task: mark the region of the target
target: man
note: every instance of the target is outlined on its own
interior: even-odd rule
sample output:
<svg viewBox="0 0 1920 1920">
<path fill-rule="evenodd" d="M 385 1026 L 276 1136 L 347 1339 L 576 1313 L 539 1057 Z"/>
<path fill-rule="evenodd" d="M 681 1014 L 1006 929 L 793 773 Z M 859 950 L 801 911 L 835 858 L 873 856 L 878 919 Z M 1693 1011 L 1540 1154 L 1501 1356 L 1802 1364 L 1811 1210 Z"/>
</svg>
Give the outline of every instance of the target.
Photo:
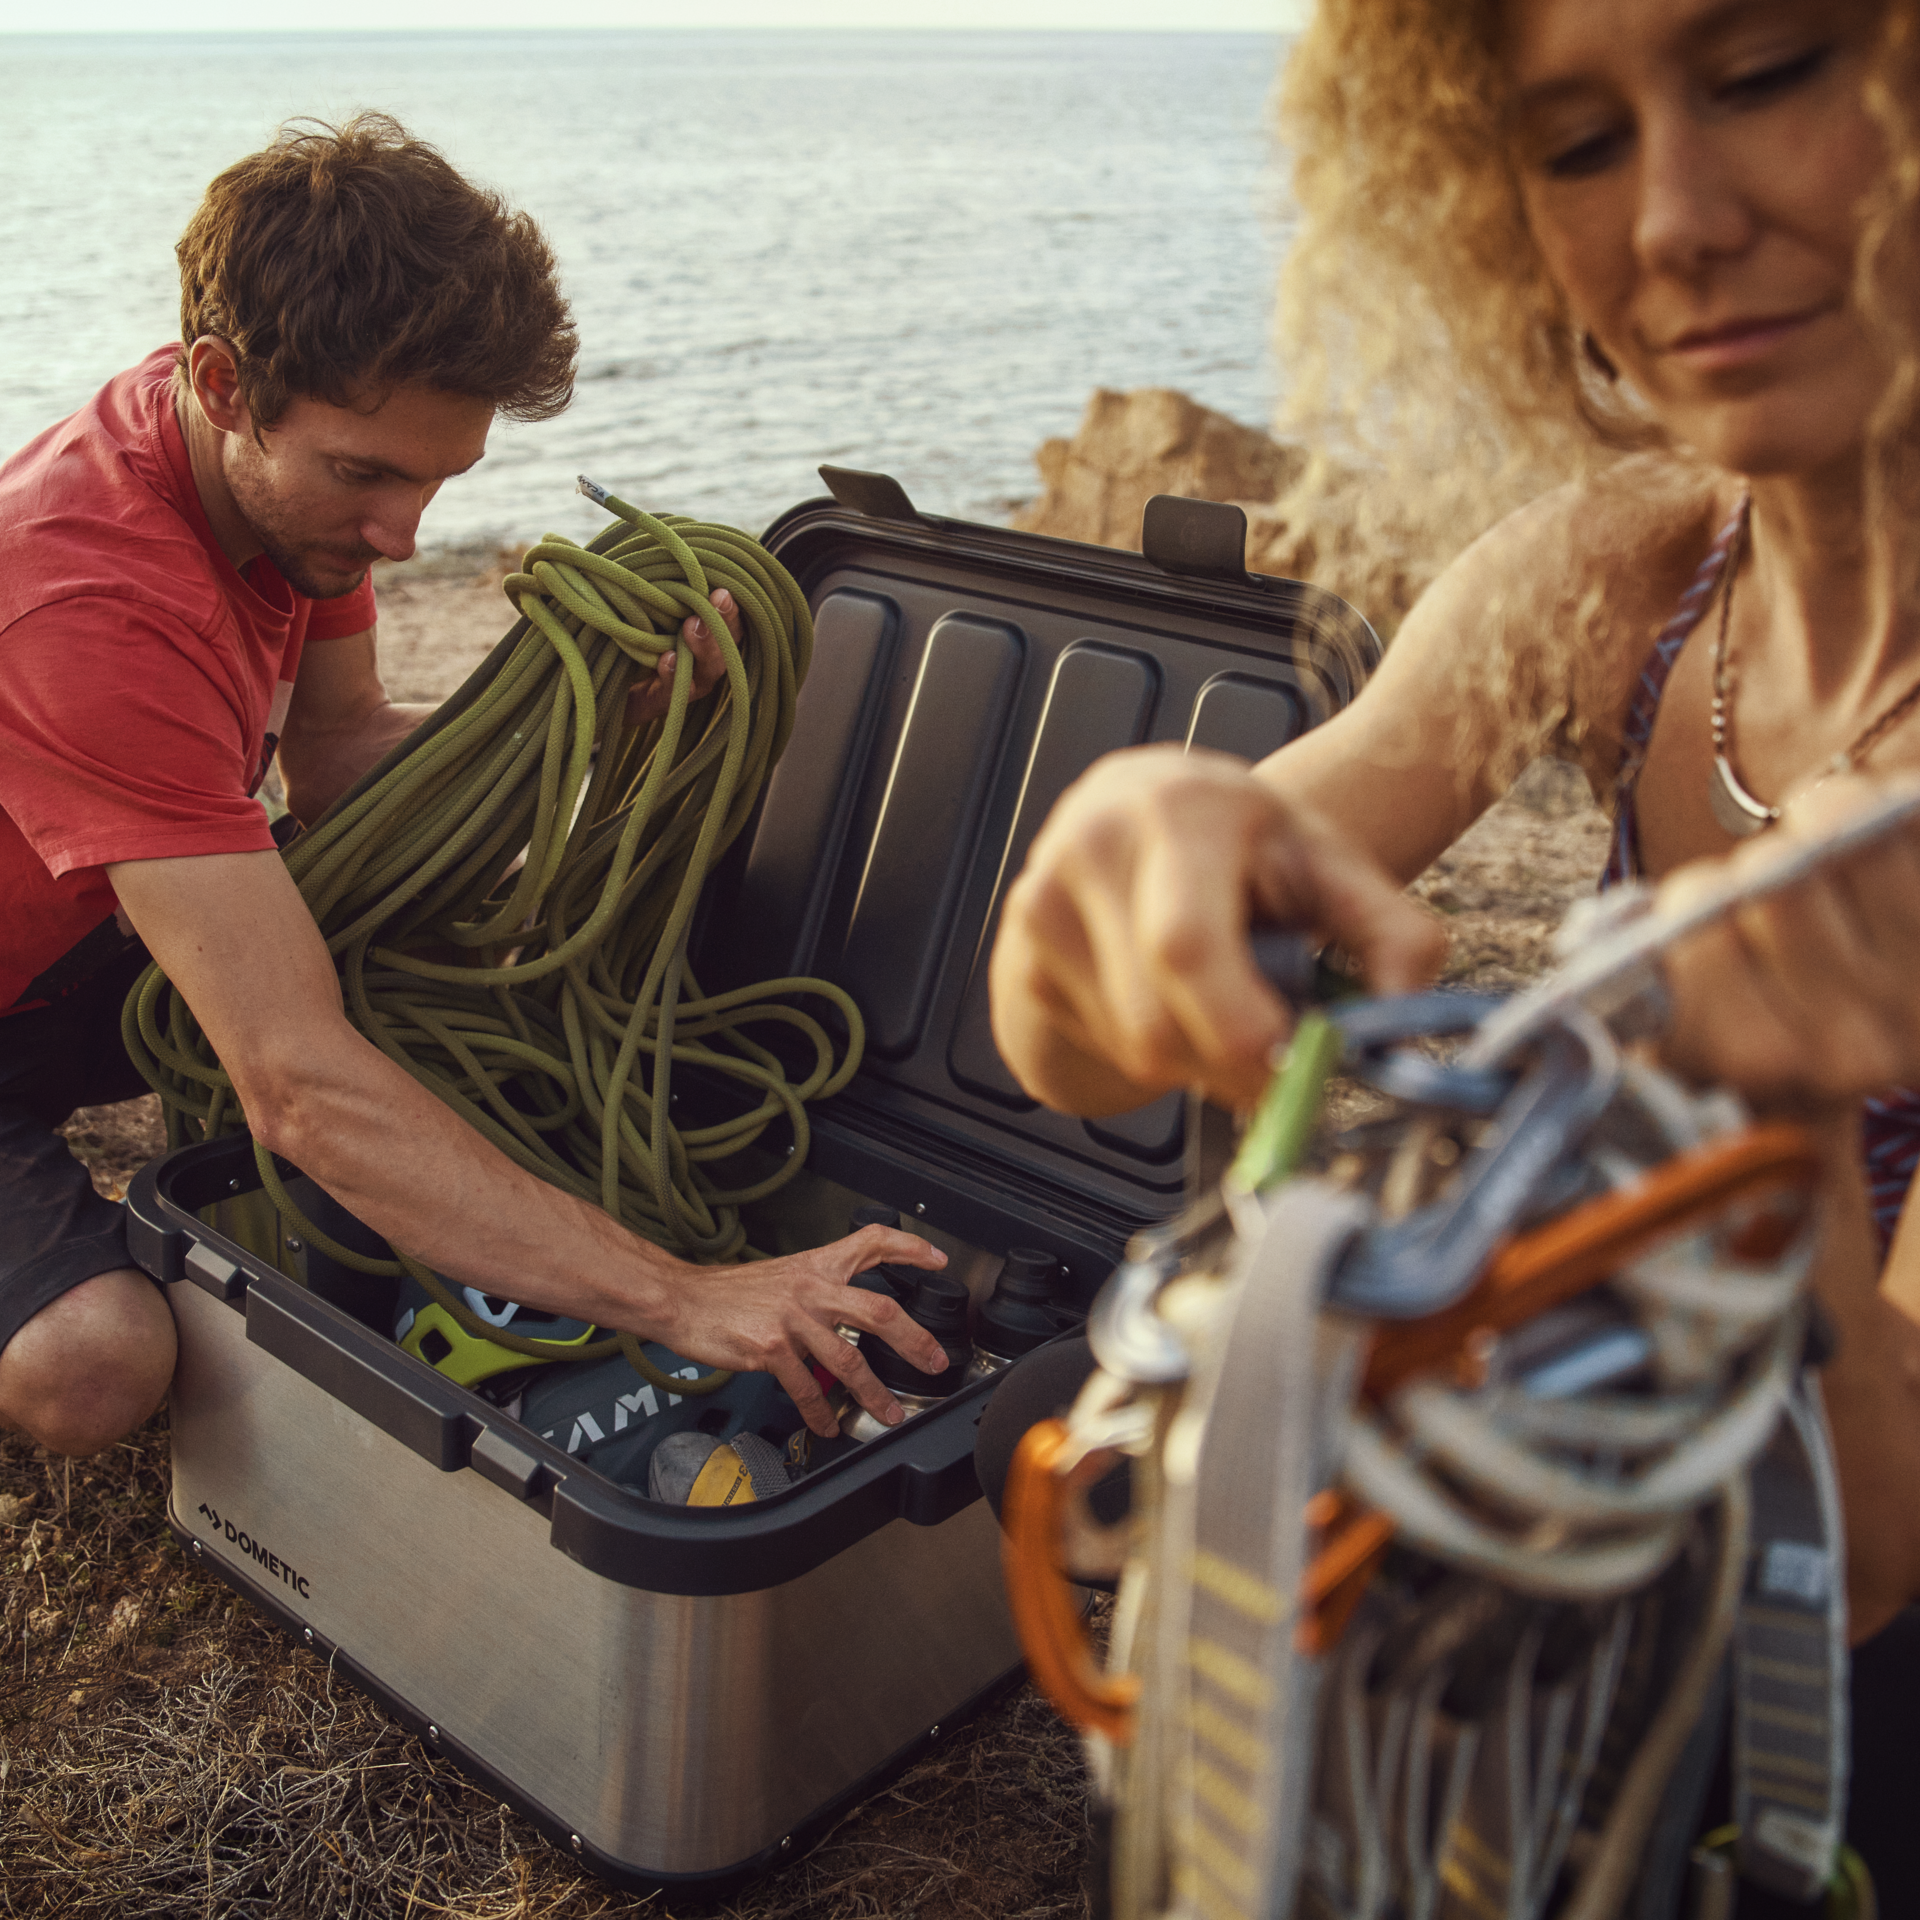
<svg viewBox="0 0 1920 1920">
<path fill-rule="evenodd" d="M 775 1372 L 818 1432 L 835 1426 L 806 1360 L 816 1358 L 883 1420 L 901 1415 L 835 1322 L 876 1331 L 923 1369 L 942 1365 L 938 1347 L 891 1300 L 844 1284 L 880 1260 L 944 1264 L 923 1240 L 877 1228 L 800 1256 L 728 1270 L 692 1268 L 526 1173 L 486 1143 L 349 1027 L 320 934 L 281 863 L 256 792 L 277 752 L 292 815 L 310 821 L 424 717 L 388 700 L 377 670 L 370 562 L 410 557 L 421 513 L 442 485 L 480 461 L 493 417 L 545 419 L 570 399 L 576 336 L 540 231 L 382 115 L 338 128 L 295 127 L 215 180 L 180 243 L 183 334 L 0 466 L 0 1421 L 61 1452 L 92 1453 L 132 1429 L 160 1404 L 175 1364 L 174 1329 L 163 1294 L 128 1261 L 119 1219 L 51 1131 L 73 1108 L 142 1092 L 118 1041 L 118 1004 L 149 953 L 181 989 L 232 1078 L 256 1137 L 302 1167 L 361 1219 L 456 1281 L 657 1339 L 704 1363 Z M 703 692 L 719 671 L 718 647 L 689 620 Z M 664 703 L 672 656 L 650 696 Z"/>
</svg>

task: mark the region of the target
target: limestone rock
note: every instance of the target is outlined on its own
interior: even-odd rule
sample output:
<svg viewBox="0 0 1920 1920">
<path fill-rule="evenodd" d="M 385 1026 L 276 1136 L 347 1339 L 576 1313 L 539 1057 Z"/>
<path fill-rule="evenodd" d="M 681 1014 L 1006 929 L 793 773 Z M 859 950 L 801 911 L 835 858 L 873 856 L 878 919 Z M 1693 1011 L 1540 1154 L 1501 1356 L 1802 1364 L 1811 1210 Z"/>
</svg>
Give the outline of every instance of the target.
<svg viewBox="0 0 1920 1920">
<path fill-rule="evenodd" d="M 1383 639 L 1388 638 L 1437 568 L 1432 556 L 1422 558 L 1392 524 L 1381 523 L 1382 502 L 1359 471 L 1331 461 L 1282 514 L 1281 505 L 1307 472 L 1310 451 L 1208 409 L 1175 390 L 1148 388 L 1124 393 L 1096 388 L 1073 438 L 1047 440 L 1035 455 L 1044 491 L 1013 517 L 1015 527 L 1062 538 L 1138 550 L 1144 505 L 1158 492 L 1236 504 L 1248 515 L 1247 566 L 1256 572 L 1312 581 L 1347 599 L 1369 619 Z"/>
<path fill-rule="evenodd" d="M 1013 524 L 1025 530 L 1112 547 L 1138 548 L 1143 507 L 1151 496 L 1162 493 L 1252 505 L 1273 502 L 1291 486 L 1304 466 L 1305 453 L 1168 389 L 1150 388 L 1124 393 L 1096 388 L 1073 438 L 1047 440 L 1035 456 L 1045 491 L 1016 516 Z"/>
</svg>

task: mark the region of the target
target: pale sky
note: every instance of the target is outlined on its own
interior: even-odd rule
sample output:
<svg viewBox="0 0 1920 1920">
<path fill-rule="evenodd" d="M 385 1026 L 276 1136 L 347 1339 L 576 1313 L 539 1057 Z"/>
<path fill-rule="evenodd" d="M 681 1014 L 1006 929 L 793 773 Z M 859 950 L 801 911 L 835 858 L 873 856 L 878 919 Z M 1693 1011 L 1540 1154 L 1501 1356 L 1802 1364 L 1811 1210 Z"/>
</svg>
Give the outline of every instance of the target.
<svg viewBox="0 0 1920 1920">
<path fill-rule="evenodd" d="M 252 0 L 69 0 L 52 10 L 37 0 L 0 0 L 0 32 L 121 32 L 385 30 L 577 28 L 743 28 L 1106 29 L 1264 32 L 1297 30 L 1312 0 L 706 0 L 694 11 L 682 0 L 467 0 L 279 0 L 269 8 Z"/>
</svg>

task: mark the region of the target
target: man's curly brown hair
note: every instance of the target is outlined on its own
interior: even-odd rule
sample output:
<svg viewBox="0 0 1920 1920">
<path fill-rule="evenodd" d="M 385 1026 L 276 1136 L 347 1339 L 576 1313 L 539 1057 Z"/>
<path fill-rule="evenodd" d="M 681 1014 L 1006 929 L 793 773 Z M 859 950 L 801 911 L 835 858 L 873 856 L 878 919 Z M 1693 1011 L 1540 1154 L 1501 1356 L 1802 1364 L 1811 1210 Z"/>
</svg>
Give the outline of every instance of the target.
<svg viewBox="0 0 1920 1920">
<path fill-rule="evenodd" d="M 532 219 L 462 177 L 438 152 L 384 113 L 361 113 L 337 128 L 309 120 L 288 123 L 269 146 L 214 179 L 176 248 L 180 267 L 182 354 L 200 336 L 220 336 L 236 350 L 241 390 L 257 430 L 275 425 L 296 396 L 344 406 L 396 385 L 415 384 L 487 401 L 509 418 L 532 421 L 557 415 L 571 399 L 578 338 L 548 244 Z"/>
</svg>

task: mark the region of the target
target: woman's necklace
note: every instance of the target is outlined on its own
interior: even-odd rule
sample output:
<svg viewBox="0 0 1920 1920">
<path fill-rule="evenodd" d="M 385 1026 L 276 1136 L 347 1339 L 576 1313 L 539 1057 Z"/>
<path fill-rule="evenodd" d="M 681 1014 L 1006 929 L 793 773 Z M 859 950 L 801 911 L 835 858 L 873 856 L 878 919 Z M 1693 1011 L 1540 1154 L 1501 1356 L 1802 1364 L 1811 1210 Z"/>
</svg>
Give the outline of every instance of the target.
<svg viewBox="0 0 1920 1920">
<path fill-rule="evenodd" d="M 1782 808 L 1765 804 L 1744 788 L 1732 764 L 1728 662 L 1728 637 L 1734 586 L 1747 538 L 1750 499 L 1742 503 L 1739 525 L 1724 566 L 1725 582 L 1713 662 L 1711 725 L 1714 771 L 1709 784 L 1709 799 L 1714 818 L 1724 831 L 1737 839 L 1753 836 L 1779 820 Z M 1880 738 L 1920 702 L 1920 681 L 1866 727 L 1847 748 L 1833 755 L 1813 784 L 1857 767 Z"/>
</svg>

